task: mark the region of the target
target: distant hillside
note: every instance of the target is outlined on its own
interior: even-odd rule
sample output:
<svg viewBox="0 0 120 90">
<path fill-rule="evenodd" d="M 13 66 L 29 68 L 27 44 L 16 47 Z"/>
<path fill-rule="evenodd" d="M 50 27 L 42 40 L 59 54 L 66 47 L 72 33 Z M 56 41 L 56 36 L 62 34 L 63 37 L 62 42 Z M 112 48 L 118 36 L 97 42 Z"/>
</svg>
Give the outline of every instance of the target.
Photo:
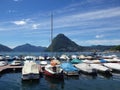
<svg viewBox="0 0 120 90">
<path fill-rule="evenodd" d="M 73 52 L 78 51 L 82 51 L 83 47 L 82 47 L 78 45 L 67 37 L 63 34 L 60 34 L 58 35 L 54 38 L 52 42 L 47 49 L 49 51 L 58 52 L 62 52 L 62 51 L 66 52 L 70 52 L 73 51 L 71 52 L 75 51 Z"/>
<path fill-rule="evenodd" d="M 12 51 L 12 49 L 4 45 L 0 44 L 0 52 L 7 52 Z"/>
<path fill-rule="evenodd" d="M 120 45 L 116 46 L 114 46 L 114 47 L 110 49 L 113 51 L 119 51 L 120 53 Z"/>
<path fill-rule="evenodd" d="M 94 45 L 92 46 L 87 46 L 83 49 L 86 51 L 104 51 L 109 50 L 114 47 L 116 46 L 111 46 L 99 45 Z"/>
<path fill-rule="evenodd" d="M 13 50 L 19 52 L 41 52 L 45 50 L 47 48 L 39 46 L 35 46 L 28 44 L 23 44 L 25 45 L 21 45 L 14 48 Z"/>
</svg>

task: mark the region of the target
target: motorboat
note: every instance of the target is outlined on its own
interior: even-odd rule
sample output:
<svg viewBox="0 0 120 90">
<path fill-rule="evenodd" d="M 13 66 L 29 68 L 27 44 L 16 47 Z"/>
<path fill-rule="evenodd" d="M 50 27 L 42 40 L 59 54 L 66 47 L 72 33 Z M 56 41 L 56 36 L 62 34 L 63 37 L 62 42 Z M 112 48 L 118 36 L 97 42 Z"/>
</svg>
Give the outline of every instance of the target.
<svg viewBox="0 0 120 90">
<path fill-rule="evenodd" d="M 22 61 L 20 60 L 13 60 L 10 65 L 13 66 L 18 66 L 22 65 Z"/>
<path fill-rule="evenodd" d="M 50 77 L 59 79 L 63 79 L 63 71 L 61 67 L 60 68 L 60 64 L 59 60 L 51 60 L 50 64 L 47 64 L 45 67 L 44 73 L 45 75 Z"/>
<path fill-rule="evenodd" d="M 34 56 L 26 56 L 25 55 L 24 60 L 36 60 L 36 57 Z"/>
<path fill-rule="evenodd" d="M 113 70 L 114 71 L 120 71 L 120 64 L 118 63 L 103 63 L 103 65 Z"/>
<path fill-rule="evenodd" d="M 8 63 L 7 59 L 6 61 L 3 55 L 0 55 L 0 66 L 4 66 L 8 64 Z"/>
<path fill-rule="evenodd" d="M 79 70 L 70 63 L 62 63 L 61 66 L 62 70 L 63 68 L 63 73 L 64 73 L 69 76 L 74 76 L 79 75 Z"/>
<path fill-rule="evenodd" d="M 82 72 L 86 74 L 94 75 L 98 75 L 97 74 L 96 70 L 91 67 L 90 64 L 86 63 L 78 63 L 80 64 L 75 64 L 75 68 L 76 67 Z"/>
<path fill-rule="evenodd" d="M 66 55 L 64 54 L 60 56 L 60 59 L 63 60 L 69 60 L 69 57 Z"/>
<path fill-rule="evenodd" d="M 82 61 L 78 59 L 73 59 L 72 58 L 71 63 L 74 64 L 82 63 Z"/>
<path fill-rule="evenodd" d="M 104 66 L 101 64 L 90 64 L 90 65 L 92 68 L 97 70 L 97 72 L 103 73 L 107 75 L 112 75 L 111 71 L 113 70 L 109 68 Z"/>
<path fill-rule="evenodd" d="M 35 63 L 37 62 L 32 61 L 28 61 L 28 60 L 24 62 L 24 65 L 22 69 L 22 80 L 36 79 L 39 79 L 39 68 L 37 64 Z"/>
<path fill-rule="evenodd" d="M 43 60 L 41 62 L 40 60 L 40 65 L 42 69 L 43 71 L 45 67 L 48 63 L 47 61 Z"/>
</svg>

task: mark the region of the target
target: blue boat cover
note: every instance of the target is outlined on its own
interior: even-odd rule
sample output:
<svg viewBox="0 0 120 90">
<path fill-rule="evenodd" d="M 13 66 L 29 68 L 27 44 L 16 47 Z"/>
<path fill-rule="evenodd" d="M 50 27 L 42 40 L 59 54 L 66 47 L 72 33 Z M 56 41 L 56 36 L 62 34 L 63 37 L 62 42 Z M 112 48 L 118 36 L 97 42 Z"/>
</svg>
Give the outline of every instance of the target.
<svg viewBox="0 0 120 90">
<path fill-rule="evenodd" d="M 65 71 L 69 72 L 70 71 L 77 71 L 79 70 L 70 63 L 62 63 L 61 66 L 61 68 Z"/>
<path fill-rule="evenodd" d="M 73 64 L 83 63 L 82 62 L 82 61 L 78 59 L 74 59 L 70 62 Z"/>
<path fill-rule="evenodd" d="M 106 63 L 107 61 L 103 59 L 100 59 L 101 64 L 102 63 Z"/>
</svg>

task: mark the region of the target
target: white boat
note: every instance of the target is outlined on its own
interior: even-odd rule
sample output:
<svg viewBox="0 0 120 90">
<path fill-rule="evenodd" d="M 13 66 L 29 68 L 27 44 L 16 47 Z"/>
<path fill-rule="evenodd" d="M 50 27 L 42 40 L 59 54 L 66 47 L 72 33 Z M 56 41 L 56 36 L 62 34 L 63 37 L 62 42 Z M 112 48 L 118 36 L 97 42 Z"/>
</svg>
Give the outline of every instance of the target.
<svg viewBox="0 0 120 90">
<path fill-rule="evenodd" d="M 3 55 L 0 55 L 0 66 L 4 66 L 8 64 L 8 63 L 7 59 L 6 61 Z"/>
<path fill-rule="evenodd" d="M 71 55 L 71 59 L 77 59 L 77 55 Z"/>
<path fill-rule="evenodd" d="M 0 66 L 4 66 L 8 64 L 8 61 L 2 60 L 0 62 Z"/>
<path fill-rule="evenodd" d="M 118 63 L 103 63 L 103 65 L 113 70 L 120 71 L 120 64 Z"/>
<path fill-rule="evenodd" d="M 64 54 L 60 56 L 60 59 L 63 60 L 69 60 L 69 57 L 66 55 Z"/>
<path fill-rule="evenodd" d="M 22 69 L 22 79 L 24 80 L 35 79 L 39 79 L 39 68 L 37 64 L 33 61 L 25 61 L 24 65 Z"/>
<path fill-rule="evenodd" d="M 24 60 L 36 60 L 36 57 L 34 56 L 26 56 L 25 55 Z"/>
<path fill-rule="evenodd" d="M 76 67 L 82 72 L 86 74 L 96 75 L 97 74 L 95 69 L 94 69 L 89 65 L 91 64 L 83 63 L 78 63 L 80 64 L 75 64 L 75 68 Z"/>
<path fill-rule="evenodd" d="M 46 59 L 42 56 L 38 56 L 38 60 L 44 60 Z"/>
<path fill-rule="evenodd" d="M 105 73 L 107 76 L 107 74 L 112 75 L 111 72 L 112 70 L 100 64 L 90 64 L 90 65 L 94 70 L 95 68 L 98 72 Z"/>
<path fill-rule="evenodd" d="M 113 58 L 111 59 L 105 59 L 106 61 L 110 63 L 115 63 L 113 62 L 117 63 L 115 62 L 120 62 L 120 59 L 118 58 Z"/>
<path fill-rule="evenodd" d="M 48 63 L 47 61 L 40 61 L 40 65 L 42 69 L 43 71 L 45 67 Z"/>
<path fill-rule="evenodd" d="M 17 66 L 22 65 L 22 61 L 18 60 L 15 60 L 9 65 L 13 66 Z"/>
</svg>

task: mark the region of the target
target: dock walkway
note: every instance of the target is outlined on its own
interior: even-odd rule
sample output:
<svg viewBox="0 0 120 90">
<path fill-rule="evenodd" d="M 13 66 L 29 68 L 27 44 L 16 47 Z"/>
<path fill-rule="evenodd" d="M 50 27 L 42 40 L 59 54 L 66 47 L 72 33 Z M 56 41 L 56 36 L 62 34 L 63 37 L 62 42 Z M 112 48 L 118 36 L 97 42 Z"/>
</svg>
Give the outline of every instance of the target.
<svg viewBox="0 0 120 90">
<path fill-rule="evenodd" d="M 4 66 L 0 66 L 0 73 L 5 72 L 3 71 L 7 72 L 9 70 L 20 70 L 21 71 L 23 67 L 24 66 L 15 66 L 8 65 Z M 43 73 L 43 71 L 40 65 L 38 65 L 39 71 L 41 73 Z"/>
<path fill-rule="evenodd" d="M 1 72 L 7 69 L 22 69 L 23 66 L 15 66 L 8 65 L 4 66 L 0 66 L 0 72 Z"/>
</svg>

